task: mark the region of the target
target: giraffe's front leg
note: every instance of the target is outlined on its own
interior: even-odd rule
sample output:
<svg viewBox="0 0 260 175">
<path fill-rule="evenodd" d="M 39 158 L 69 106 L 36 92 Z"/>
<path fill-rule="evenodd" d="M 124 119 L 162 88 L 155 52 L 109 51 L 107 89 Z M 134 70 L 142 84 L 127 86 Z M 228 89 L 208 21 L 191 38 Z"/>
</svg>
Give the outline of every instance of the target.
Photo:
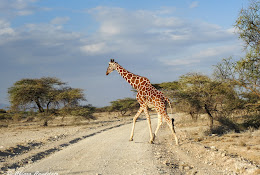
<svg viewBox="0 0 260 175">
<path fill-rule="evenodd" d="M 129 141 L 133 141 L 133 138 L 135 126 L 136 121 L 142 112 L 143 110 L 144 109 L 140 107 L 140 108 L 137 113 L 133 119 L 133 123 L 131 135 Z"/>
</svg>

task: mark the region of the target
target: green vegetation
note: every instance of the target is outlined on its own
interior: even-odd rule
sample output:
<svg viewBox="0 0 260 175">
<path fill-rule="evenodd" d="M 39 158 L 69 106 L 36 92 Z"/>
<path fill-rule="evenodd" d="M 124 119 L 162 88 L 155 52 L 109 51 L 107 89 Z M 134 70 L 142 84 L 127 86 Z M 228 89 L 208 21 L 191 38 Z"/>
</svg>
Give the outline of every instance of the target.
<svg viewBox="0 0 260 175">
<path fill-rule="evenodd" d="M 68 86 L 63 85 L 67 84 L 56 78 L 50 77 L 44 77 L 39 79 L 23 79 L 14 83 L 14 85 L 8 89 L 9 97 L 11 105 L 11 109 L 15 111 L 30 109 L 34 108 L 36 105 L 40 113 L 46 112 L 47 113 L 49 112 L 50 108 L 55 109 L 59 108 L 59 106 L 73 107 L 78 106 L 79 102 L 85 100 L 82 89 L 78 89 L 72 88 Z"/>
<path fill-rule="evenodd" d="M 110 102 L 111 104 L 111 105 L 108 109 L 109 112 L 114 111 L 122 113 L 120 114 L 122 115 L 126 115 L 127 112 L 130 111 L 129 115 L 133 114 L 132 113 L 137 111 L 138 108 L 139 110 L 139 104 L 136 99 L 130 98 L 126 98 L 122 99 L 119 99 L 115 101 Z"/>
<path fill-rule="evenodd" d="M 231 57 L 223 59 L 223 61 L 216 66 L 215 76 L 224 81 L 231 82 L 240 87 L 244 93 L 251 94 L 248 96 L 257 96 L 258 100 L 259 100 L 260 96 L 260 79 L 259 81 L 260 73 L 260 1 L 251 1 L 251 3 L 247 9 L 242 9 L 237 20 L 236 19 L 235 27 L 237 30 L 238 35 L 239 33 L 239 38 L 243 40 L 245 45 L 245 49 L 246 55 L 244 58 L 240 58 L 240 60 L 236 61 Z M 258 103 L 250 104 L 250 101 L 247 105 L 260 105 L 260 102 L 258 101 Z"/>
<path fill-rule="evenodd" d="M 23 117 L 37 115 L 44 118 L 44 125 L 47 125 L 48 120 L 50 120 L 51 116 L 58 114 L 59 115 L 70 115 L 81 116 L 85 117 L 93 113 L 93 109 L 89 106 L 81 107 L 80 105 L 80 101 L 84 101 L 86 100 L 83 93 L 83 90 L 78 88 L 72 88 L 68 86 L 63 82 L 57 78 L 53 77 L 45 77 L 38 79 L 23 79 L 15 82 L 13 86 L 8 89 L 8 92 L 11 106 L 9 114 L 11 114 L 13 120 L 18 121 Z M 0 117 L 6 119 L 8 115 L 6 113 L 5 117 Z"/>
<path fill-rule="evenodd" d="M 175 98 L 175 105 L 178 111 L 183 112 L 190 114 L 192 118 L 196 120 L 198 114 L 206 113 L 208 117 L 209 121 L 209 125 L 212 130 L 214 118 L 229 114 L 231 113 L 235 106 L 240 107 L 234 104 L 241 102 L 237 97 L 236 91 L 227 83 L 212 79 L 208 76 L 197 73 L 188 73 L 188 74 L 181 76 L 179 80 L 174 82 L 164 83 L 157 85 L 161 90 L 166 91 L 169 97 Z"/>
</svg>

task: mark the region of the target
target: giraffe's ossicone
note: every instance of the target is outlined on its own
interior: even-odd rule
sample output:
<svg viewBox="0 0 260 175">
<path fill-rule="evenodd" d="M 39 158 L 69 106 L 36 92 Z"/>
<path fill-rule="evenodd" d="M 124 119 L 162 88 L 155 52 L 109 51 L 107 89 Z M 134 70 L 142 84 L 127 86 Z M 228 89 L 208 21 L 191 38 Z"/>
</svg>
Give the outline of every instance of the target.
<svg viewBox="0 0 260 175">
<path fill-rule="evenodd" d="M 178 139 L 175 132 L 173 120 L 171 120 L 167 113 L 166 106 L 167 102 L 170 106 L 171 105 L 169 99 L 165 97 L 163 93 L 157 90 L 150 82 L 148 78 L 137 75 L 130 72 L 125 69 L 112 59 L 111 60 L 107 69 L 106 75 L 107 75 L 115 70 L 135 89 L 137 90 L 137 94 L 136 98 L 140 105 L 140 108 L 137 113 L 133 119 L 133 125 L 130 140 L 131 142 L 133 139 L 135 124 L 137 119 L 144 110 L 148 123 L 150 134 L 150 143 L 153 143 L 155 138 L 162 123 L 162 117 L 165 119 L 172 132 L 173 136 L 175 137 L 176 145 L 178 145 Z M 148 111 L 148 106 L 153 106 L 157 112 L 158 114 L 158 124 L 154 135 L 153 136 L 150 117 Z"/>
</svg>

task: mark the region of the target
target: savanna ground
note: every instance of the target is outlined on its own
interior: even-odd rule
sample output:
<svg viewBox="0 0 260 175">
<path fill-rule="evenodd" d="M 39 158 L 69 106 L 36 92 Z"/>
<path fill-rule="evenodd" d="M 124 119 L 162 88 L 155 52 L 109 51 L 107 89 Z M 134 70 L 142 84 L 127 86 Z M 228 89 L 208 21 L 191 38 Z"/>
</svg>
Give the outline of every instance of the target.
<svg viewBox="0 0 260 175">
<path fill-rule="evenodd" d="M 238 133 L 226 127 L 215 121 L 214 126 L 216 134 L 210 134 L 206 116 L 202 115 L 198 117 L 197 121 L 192 120 L 188 114 L 178 113 L 174 115 L 176 123 L 176 128 L 180 143 L 180 146 L 175 146 L 174 141 L 168 128 L 165 122 L 164 122 L 152 147 L 154 158 L 156 161 L 158 174 L 254 174 L 252 175 L 260 174 L 260 130 L 251 128 L 248 130 Z M 132 116 L 122 117 L 114 113 L 94 113 L 94 119 L 88 120 L 83 120 L 72 117 L 57 117 L 49 122 L 49 127 L 42 127 L 43 122 L 37 119 L 25 120 L 15 123 L 2 123 L 0 139 L 0 165 L 1 169 L 0 173 L 4 174 L 9 171 L 14 172 L 27 165 L 32 164 L 86 138 L 93 136 L 98 133 L 105 132 L 108 130 L 132 123 Z M 128 142 L 128 138 L 130 134 L 130 129 L 125 141 Z M 152 122 L 156 125 L 158 120 L 154 119 Z M 156 119 L 156 114 L 151 116 Z M 144 115 L 139 118 L 144 119 Z"/>
</svg>

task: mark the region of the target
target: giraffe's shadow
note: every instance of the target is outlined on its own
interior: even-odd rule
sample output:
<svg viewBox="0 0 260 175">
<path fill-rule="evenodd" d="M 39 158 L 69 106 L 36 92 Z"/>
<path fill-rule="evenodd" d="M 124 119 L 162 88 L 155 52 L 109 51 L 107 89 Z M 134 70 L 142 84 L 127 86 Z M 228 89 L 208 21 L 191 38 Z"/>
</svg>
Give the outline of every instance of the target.
<svg viewBox="0 0 260 175">
<path fill-rule="evenodd" d="M 148 141 L 135 141 L 132 143 L 137 144 L 143 144 L 156 145 L 160 145 L 160 143 L 159 142 L 155 142 L 151 143 Z"/>
<path fill-rule="evenodd" d="M 132 142 L 134 144 L 152 144 L 150 143 L 147 141 L 148 142 L 144 141 L 130 141 L 130 144 Z"/>
<path fill-rule="evenodd" d="M 134 141 L 135 144 L 145 144 L 146 142 L 142 142 L 142 141 L 137 141 L 136 142 Z M 147 142 L 148 143 L 148 142 Z"/>
</svg>

